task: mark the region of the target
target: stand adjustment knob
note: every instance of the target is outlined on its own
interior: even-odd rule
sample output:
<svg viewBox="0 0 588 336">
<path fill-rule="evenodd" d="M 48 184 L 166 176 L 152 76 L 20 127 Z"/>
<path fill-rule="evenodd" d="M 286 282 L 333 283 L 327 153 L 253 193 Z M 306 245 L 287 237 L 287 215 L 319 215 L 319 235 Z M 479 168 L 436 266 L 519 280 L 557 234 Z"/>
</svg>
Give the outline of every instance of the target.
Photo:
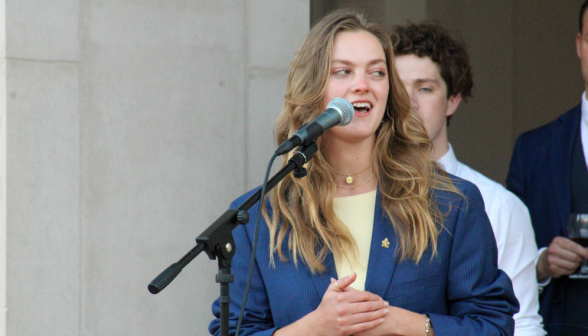
<svg viewBox="0 0 588 336">
<path fill-rule="evenodd" d="M 306 169 L 302 167 L 303 168 L 298 168 L 293 171 L 293 174 L 295 178 L 302 178 L 306 176 L 307 176 L 307 171 Z"/>
<path fill-rule="evenodd" d="M 234 280 L 234 275 L 232 274 L 216 274 L 215 281 L 216 279 L 216 283 L 232 283 Z"/>
<path fill-rule="evenodd" d="M 250 217 L 247 211 L 239 211 L 237 214 L 237 222 L 240 224 L 246 224 L 249 222 L 250 218 Z"/>
</svg>

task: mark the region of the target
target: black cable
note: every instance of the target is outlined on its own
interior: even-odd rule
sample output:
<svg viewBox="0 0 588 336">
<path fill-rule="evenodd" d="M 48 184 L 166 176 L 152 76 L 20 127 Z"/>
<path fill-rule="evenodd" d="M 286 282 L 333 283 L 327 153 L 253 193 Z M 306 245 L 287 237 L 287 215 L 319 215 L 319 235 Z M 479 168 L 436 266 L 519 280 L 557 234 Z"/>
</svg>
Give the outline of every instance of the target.
<svg viewBox="0 0 588 336">
<path fill-rule="evenodd" d="M 271 159 L 267 168 L 263 184 L 262 183 L 261 194 L 259 205 L 258 212 L 255 224 L 255 229 L 253 245 L 249 269 L 246 287 L 242 303 L 236 330 L 235 336 L 239 335 L 240 328 L 242 321 L 251 283 L 252 275 L 254 266 L 257 247 L 258 237 L 260 218 L 262 215 L 262 209 L 265 204 L 265 192 L 270 172 L 277 155 L 274 154 Z"/>
</svg>

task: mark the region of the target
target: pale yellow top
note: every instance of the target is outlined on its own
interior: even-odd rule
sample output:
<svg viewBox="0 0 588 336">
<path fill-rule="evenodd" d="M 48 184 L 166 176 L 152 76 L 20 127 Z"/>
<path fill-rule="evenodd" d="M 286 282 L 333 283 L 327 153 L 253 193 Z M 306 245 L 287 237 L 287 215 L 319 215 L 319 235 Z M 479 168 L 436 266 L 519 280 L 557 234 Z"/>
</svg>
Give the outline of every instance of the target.
<svg viewBox="0 0 588 336">
<path fill-rule="evenodd" d="M 361 291 L 365 290 L 365 284 L 367 272 L 373 227 L 376 196 L 376 190 L 373 191 L 363 194 L 345 197 L 334 198 L 334 209 L 337 215 L 349 229 L 358 247 L 359 257 L 357 261 L 351 261 L 346 258 L 342 260 L 338 254 L 334 254 L 337 273 L 339 279 L 353 273 L 357 273 L 357 280 L 350 286 Z"/>
</svg>

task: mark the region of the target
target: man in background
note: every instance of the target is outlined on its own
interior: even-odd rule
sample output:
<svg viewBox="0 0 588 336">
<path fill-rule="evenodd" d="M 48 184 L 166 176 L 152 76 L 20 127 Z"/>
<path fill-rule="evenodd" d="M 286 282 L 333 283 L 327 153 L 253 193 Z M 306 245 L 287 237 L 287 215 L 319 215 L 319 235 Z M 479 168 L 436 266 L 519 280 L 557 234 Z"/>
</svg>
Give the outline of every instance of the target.
<svg viewBox="0 0 588 336">
<path fill-rule="evenodd" d="M 588 102 L 584 90 L 580 104 L 550 123 L 521 135 L 516 142 L 506 186 L 518 196 L 527 206 L 530 212 L 536 236 L 537 245 L 541 248 L 537 266 L 537 278 L 545 287 L 541 297 L 540 312 L 545 322 L 545 329 L 552 335 L 588 335 L 588 279 L 571 279 L 567 276 L 574 273 L 582 260 L 588 258 L 588 249 L 568 239 L 568 221 L 571 213 L 588 213 Z M 585 91 L 588 90 L 588 17 L 586 13 L 588 6 L 587 0 L 580 9 L 579 22 L 579 32 L 576 37 L 576 49 L 581 65 L 581 71 L 585 84 Z"/>
<path fill-rule="evenodd" d="M 464 44 L 451 36 L 444 28 L 432 23 L 397 26 L 392 37 L 395 45 L 396 67 L 409 95 L 416 112 L 422 121 L 433 144 L 432 157 L 450 173 L 472 182 L 480 189 L 496 240 L 498 249 L 498 266 L 512 279 L 514 291 L 520 304 L 520 312 L 514 315 L 515 323 L 515 335 L 546 335 L 541 325 L 542 320 L 538 313 L 538 293 L 535 269 L 535 260 L 537 256 L 537 247 L 527 208 L 517 197 L 500 185 L 458 161 L 448 139 L 447 131 L 450 119 L 457 109 L 462 99 L 470 98 L 473 85 L 471 68 Z"/>
</svg>

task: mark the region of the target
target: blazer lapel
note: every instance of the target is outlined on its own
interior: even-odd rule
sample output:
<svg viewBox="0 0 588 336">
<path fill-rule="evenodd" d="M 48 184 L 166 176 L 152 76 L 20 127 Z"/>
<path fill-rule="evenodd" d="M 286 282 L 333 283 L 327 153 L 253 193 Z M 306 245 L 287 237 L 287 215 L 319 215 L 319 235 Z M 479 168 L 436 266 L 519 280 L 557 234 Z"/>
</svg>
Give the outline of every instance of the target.
<svg viewBox="0 0 588 336">
<path fill-rule="evenodd" d="M 561 124 L 553 130 L 550 146 L 549 159 L 551 183 L 556 206 L 560 215 L 560 232 L 567 237 L 567 221 L 571 207 L 570 184 L 571 159 L 573 144 L 580 120 L 580 105 L 571 112 L 561 117 Z"/>
<path fill-rule="evenodd" d="M 396 265 L 396 253 L 397 241 L 395 232 L 392 225 L 385 215 L 381 206 L 381 195 L 378 189 L 376 201 L 373 230 L 368 265 L 365 290 L 385 298 L 389 288 Z"/>
<path fill-rule="evenodd" d="M 313 281 L 318 292 L 320 298 L 322 298 L 327 289 L 331 282 L 331 278 L 337 279 L 338 278 L 337 274 L 333 255 L 329 252 L 325 260 L 326 271 L 322 273 L 317 273 L 312 276 Z"/>
</svg>

